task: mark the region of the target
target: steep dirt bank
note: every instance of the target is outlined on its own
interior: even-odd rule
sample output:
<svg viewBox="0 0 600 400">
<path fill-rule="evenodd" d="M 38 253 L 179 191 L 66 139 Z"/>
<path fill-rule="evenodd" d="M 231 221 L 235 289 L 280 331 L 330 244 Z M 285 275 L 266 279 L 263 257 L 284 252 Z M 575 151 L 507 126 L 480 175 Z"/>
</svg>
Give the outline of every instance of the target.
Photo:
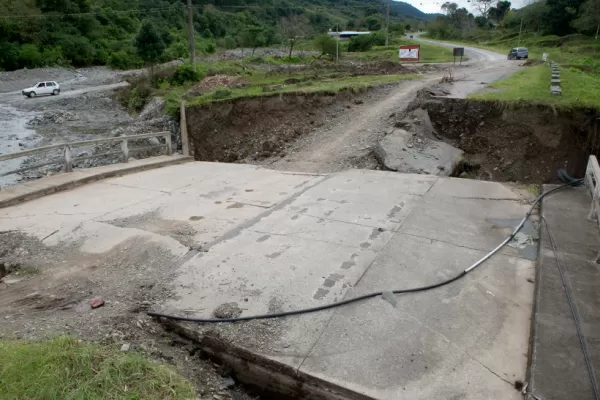
<svg viewBox="0 0 600 400">
<path fill-rule="evenodd" d="M 327 173 L 352 168 L 380 169 L 379 164 L 373 154 L 373 149 L 379 139 L 392 130 L 393 117 L 405 108 L 423 86 L 438 79 L 438 77 L 428 77 L 380 86 L 357 93 L 350 91 L 333 94 L 290 94 L 282 96 L 241 100 L 213 105 L 209 107 L 193 106 L 187 108 L 188 127 L 195 150 L 196 160 L 259 163 L 273 169 L 317 173 Z"/>
<path fill-rule="evenodd" d="M 337 93 L 315 94 L 288 94 L 266 97 L 236 100 L 204 106 L 190 106 L 186 109 L 188 128 L 196 160 L 231 162 L 241 161 L 252 162 L 275 156 L 285 156 L 286 144 L 332 121 L 361 104 L 377 96 L 377 89 L 357 92 L 349 91 Z"/>
<path fill-rule="evenodd" d="M 599 154 L 600 140 L 598 133 L 598 112 L 586 109 L 562 110 L 547 106 L 532 105 L 516 107 L 494 102 L 471 101 L 460 99 L 442 99 L 420 94 L 408 109 L 426 109 L 437 134 L 444 140 L 465 151 L 464 161 L 459 164 L 453 175 L 499 181 L 513 181 L 529 183 L 545 183 L 557 181 L 557 169 L 564 168 L 572 176 L 579 177 L 583 176 L 589 154 Z"/>
</svg>

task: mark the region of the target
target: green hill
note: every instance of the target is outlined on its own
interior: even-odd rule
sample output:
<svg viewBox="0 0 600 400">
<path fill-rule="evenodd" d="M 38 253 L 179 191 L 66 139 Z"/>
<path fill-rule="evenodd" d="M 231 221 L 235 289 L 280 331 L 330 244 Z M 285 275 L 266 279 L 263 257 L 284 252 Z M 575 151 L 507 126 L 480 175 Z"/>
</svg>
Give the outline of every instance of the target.
<svg viewBox="0 0 600 400">
<path fill-rule="evenodd" d="M 425 13 L 408 3 L 400 1 L 392 1 L 390 7 L 390 14 L 396 17 L 405 18 L 422 21 L 430 21 L 434 19 L 441 14 L 429 14 Z"/>
<path fill-rule="evenodd" d="M 186 25 L 186 0 L 0 0 L 0 69 L 8 70 L 56 65 L 74 66 L 107 65 L 120 68 L 140 67 L 143 63 L 136 54 L 133 42 L 143 20 L 149 19 L 159 30 L 168 47 L 163 61 L 187 56 Z M 218 48 L 233 48 L 244 43 L 246 36 L 259 34 L 263 46 L 284 42 L 286 27 L 293 23 L 302 36 L 308 37 L 334 28 L 379 30 L 385 27 L 386 2 L 382 0 L 192 0 L 198 53 L 212 53 Z M 430 15 L 424 13 L 407 3 L 393 1 L 389 15 L 394 23 L 415 23 L 431 19 Z"/>
</svg>

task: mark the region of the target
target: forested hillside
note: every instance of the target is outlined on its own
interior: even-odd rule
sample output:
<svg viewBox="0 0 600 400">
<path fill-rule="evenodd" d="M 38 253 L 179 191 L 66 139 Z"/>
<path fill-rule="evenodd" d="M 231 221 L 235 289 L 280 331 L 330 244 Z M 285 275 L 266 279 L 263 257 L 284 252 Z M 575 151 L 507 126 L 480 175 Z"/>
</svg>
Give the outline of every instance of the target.
<svg viewBox="0 0 600 400">
<path fill-rule="evenodd" d="M 598 36 L 600 25 L 600 0 L 539 0 L 519 9 L 513 9 L 510 1 L 504 0 L 473 0 L 474 7 L 477 11 L 472 13 L 452 2 L 445 2 L 441 7 L 445 14 L 429 25 L 428 30 L 432 37 L 443 39 L 481 39 L 487 36 L 490 40 L 497 37 L 497 31 L 503 31 L 501 35 L 506 35 L 508 31 L 516 32 L 520 31 L 533 33 L 537 35 L 550 35 L 563 36 L 577 33 Z"/>
<path fill-rule="evenodd" d="M 186 0 L 0 0 L 0 69 L 8 70 L 56 65 L 86 66 L 107 64 L 119 68 L 131 68 L 143 66 L 143 61 L 137 55 L 133 39 L 137 35 L 144 20 L 149 20 L 162 37 L 166 50 L 162 56 L 165 61 L 187 55 L 186 22 Z M 385 4 L 383 0 L 192 0 L 197 53 L 212 53 L 218 48 L 233 48 L 251 41 L 253 46 L 260 45 L 266 46 L 283 42 L 290 27 L 301 36 L 309 36 L 333 29 L 362 29 L 379 30 L 385 26 Z M 390 15 L 395 23 L 415 22 L 430 17 L 405 2 L 393 2 Z"/>
</svg>

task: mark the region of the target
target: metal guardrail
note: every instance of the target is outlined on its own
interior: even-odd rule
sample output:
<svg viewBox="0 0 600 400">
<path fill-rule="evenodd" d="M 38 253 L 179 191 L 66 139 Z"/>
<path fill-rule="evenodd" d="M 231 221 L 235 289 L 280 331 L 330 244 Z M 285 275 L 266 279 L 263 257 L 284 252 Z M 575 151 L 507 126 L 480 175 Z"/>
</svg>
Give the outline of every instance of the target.
<svg viewBox="0 0 600 400">
<path fill-rule="evenodd" d="M 0 173 L 0 177 L 8 175 L 27 171 L 49 165 L 58 164 L 63 164 L 65 172 L 73 172 L 73 162 L 78 161 L 95 158 L 99 158 L 108 156 L 121 155 L 122 162 L 127 163 L 131 153 L 158 148 L 166 148 L 166 155 L 172 155 L 171 132 L 158 132 L 145 134 L 96 139 L 44 146 L 29 149 L 17 152 L 0 155 L 0 162 L 46 152 L 59 149 L 63 149 L 63 156 L 54 160 Z M 72 157 L 72 149 L 75 148 L 111 142 L 121 142 L 121 147 L 120 151 L 116 151 L 79 157 Z M 134 140 L 153 138 L 154 137 L 164 137 L 166 143 L 157 145 L 134 148 L 129 148 L 129 141 Z"/>
<path fill-rule="evenodd" d="M 588 160 L 584 181 L 586 186 L 592 195 L 592 200 L 590 210 L 588 217 L 590 219 L 596 220 L 600 226 L 600 218 L 598 218 L 598 213 L 600 209 L 600 166 L 597 159 L 594 155 L 591 155 Z M 596 261 L 598 264 L 600 261 L 600 251 L 597 256 Z"/>
</svg>

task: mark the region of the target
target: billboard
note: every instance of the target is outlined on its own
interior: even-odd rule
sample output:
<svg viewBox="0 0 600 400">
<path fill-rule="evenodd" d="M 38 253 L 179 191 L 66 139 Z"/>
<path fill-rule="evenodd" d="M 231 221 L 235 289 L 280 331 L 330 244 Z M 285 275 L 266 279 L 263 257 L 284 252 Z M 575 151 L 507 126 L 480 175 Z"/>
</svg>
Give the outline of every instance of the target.
<svg viewBox="0 0 600 400">
<path fill-rule="evenodd" d="M 400 47 L 399 53 L 399 57 L 401 62 L 420 62 L 420 45 L 406 45 Z"/>
</svg>

